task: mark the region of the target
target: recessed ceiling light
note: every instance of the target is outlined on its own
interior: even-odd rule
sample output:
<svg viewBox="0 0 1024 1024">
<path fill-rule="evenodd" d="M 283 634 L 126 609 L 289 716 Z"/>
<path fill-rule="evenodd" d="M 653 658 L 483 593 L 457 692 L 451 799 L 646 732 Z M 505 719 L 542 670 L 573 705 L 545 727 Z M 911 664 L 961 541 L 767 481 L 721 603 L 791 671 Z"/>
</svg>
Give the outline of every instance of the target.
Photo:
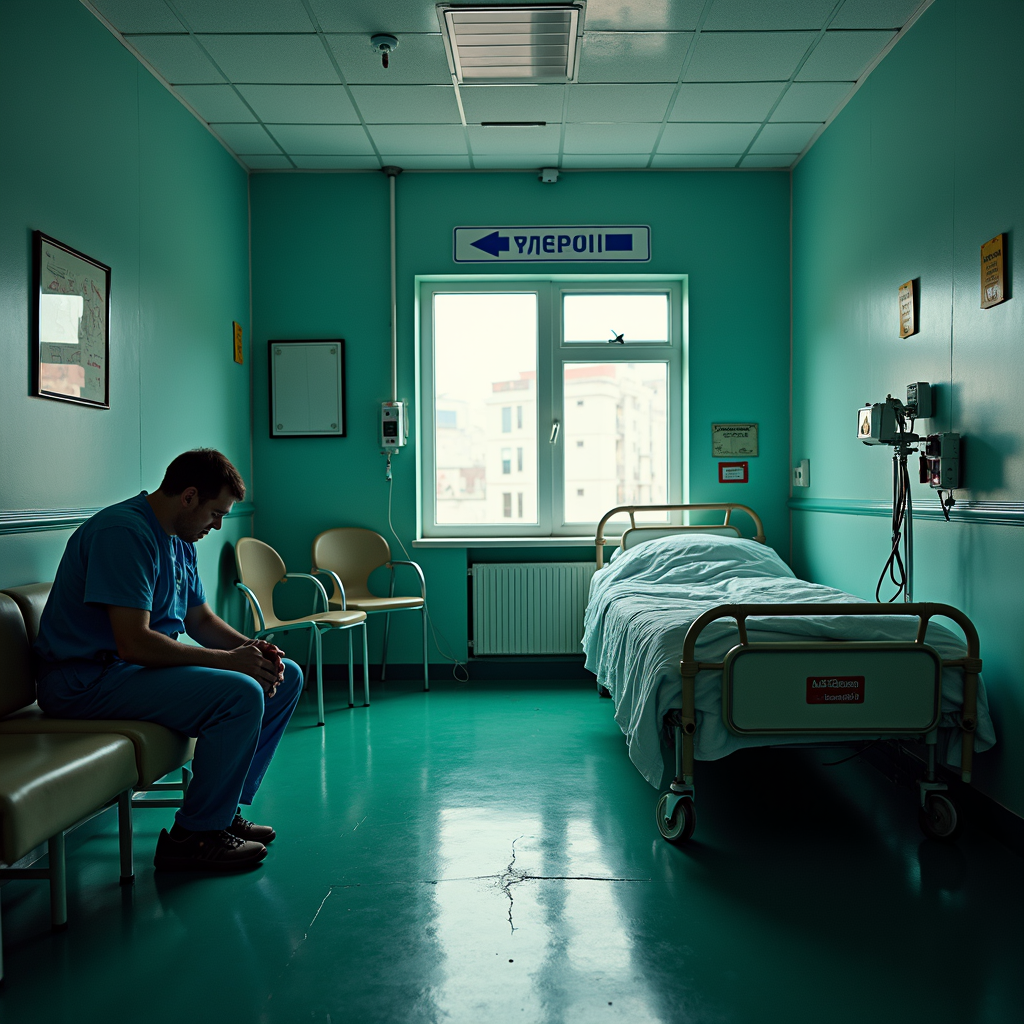
<svg viewBox="0 0 1024 1024">
<path fill-rule="evenodd" d="M 546 126 L 547 122 L 543 121 L 481 121 L 480 127 L 541 127 Z"/>
<path fill-rule="evenodd" d="M 462 5 L 438 4 L 437 9 L 451 71 L 458 83 L 497 82 L 524 83 L 530 82 L 561 83 L 572 81 L 576 74 L 583 14 L 586 3 Z"/>
</svg>

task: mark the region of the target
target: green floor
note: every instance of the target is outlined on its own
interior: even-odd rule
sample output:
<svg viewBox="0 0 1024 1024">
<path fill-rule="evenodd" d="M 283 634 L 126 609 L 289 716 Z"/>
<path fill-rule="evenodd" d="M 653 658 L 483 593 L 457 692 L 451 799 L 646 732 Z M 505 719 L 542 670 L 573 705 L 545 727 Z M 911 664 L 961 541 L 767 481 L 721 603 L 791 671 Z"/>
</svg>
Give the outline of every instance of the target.
<svg viewBox="0 0 1024 1024">
<path fill-rule="evenodd" d="M 608 702 L 581 684 L 530 683 L 444 684 L 426 695 L 407 684 L 378 689 L 372 709 L 332 706 L 325 729 L 316 729 L 313 704 L 304 698 L 253 810 L 253 819 L 275 825 L 279 835 L 261 869 L 240 877 L 155 876 L 150 862 L 155 838 L 174 812 L 152 809 L 136 817 L 137 880 L 133 890 L 119 890 L 115 823 L 69 851 L 69 931 L 51 934 L 44 883 L 10 882 L 2 890 L 7 977 L 0 999 L 1 1021 L 290 1022 L 649 1022 L 929 1022 L 1019 1021 L 1024 998 L 1024 879 L 1019 858 L 983 834 L 968 833 L 952 848 L 926 842 L 917 830 L 914 798 L 859 761 L 823 768 L 836 752 L 748 751 L 698 769 L 698 836 L 684 852 L 657 837 L 653 813 L 656 795 L 631 765 Z"/>
</svg>

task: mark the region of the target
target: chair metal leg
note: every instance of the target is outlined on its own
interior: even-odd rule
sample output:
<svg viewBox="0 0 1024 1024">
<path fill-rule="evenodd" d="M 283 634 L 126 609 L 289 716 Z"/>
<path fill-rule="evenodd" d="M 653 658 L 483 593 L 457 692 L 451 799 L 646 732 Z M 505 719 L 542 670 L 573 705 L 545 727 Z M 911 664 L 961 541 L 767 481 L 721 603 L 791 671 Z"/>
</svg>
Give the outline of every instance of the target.
<svg viewBox="0 0 1024 1024">
<path fill-rule="evenodd" d="M 133 835 L 131 790 L 127 790 L 118 796 L 118 817 L 120 868 L 120 884 L 125 885 L 133 884 L 134 880 L 133 853 Z"/>
<path fill-rule="evenodd" d="M 67 926 L 66 876 L 65 865 L 65 846 L 64 833 L 60 832 L 48 840 L 48 861 L 51 914 L 51 924 L 54 929 L 61 929 Z"/>
<path fill-rule="evenodd" d="M 311 634 L 307 652 L 307 659 L 303 677 L 305 685 L 308 687 L 309 673 L 313 650 L 313 637 Z"/>
<path fill-rule="evenodd" d="M 364 702 L 365 706 L 369 706 L 370 702 L 369 689 L 369 673 L 368 650 L 368 639 L 367 624 L 365 620 L 362 624 L 363 654 L 363 672 L 364 694 Z"/>
<path fill-rule="evenodd" d="M 423 658 L 424 680 L 424 690 L 429 692 L 429 674 L 428 651 L 428 643 L 427 632 L 428 624 L 426 604 L 425 602 L 421 613 L 422 623 L 422 638 Z"/>
<path fill-rule="evenodd" d="M 323 677 L 322 638 L 319 630 L 314 625 L 313 629 L 316 651 L 317 683 L 318 717 L 318 726 L 324 726 L 325 722 L 323 687 Z"/>
<path fill-rule="evenodd" d="M 352 632 L 351 628 L 347 629 L 348 643 L 348 673 L 349 695 L 349 707 L 354 706 L 354 672 Z"/>
<path fill-rule="evenodd" d="M 390 613 L 385 613 L 385 618 L 381 674 L 381 681 L 384 681 L 386 677 L 386 672 L 388 648 L 390 621 Z"/>
</svg>

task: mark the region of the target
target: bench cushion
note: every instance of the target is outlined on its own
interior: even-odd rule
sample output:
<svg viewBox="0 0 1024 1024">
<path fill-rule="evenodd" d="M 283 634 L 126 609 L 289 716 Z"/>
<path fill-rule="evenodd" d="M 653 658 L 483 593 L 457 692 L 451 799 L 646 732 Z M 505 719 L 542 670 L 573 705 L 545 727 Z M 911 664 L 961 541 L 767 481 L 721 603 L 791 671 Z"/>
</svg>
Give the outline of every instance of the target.
<svg viewBox="0 0 1024 1024">
<path fill-rule="evenodd" d="M 134 785 L 137 779 L 134 751 L 131 743 L 126 737 L 109 734 L 0 735 L 0 861 L 11 864 L 46 840 L 76 823 Z"/>
<path fill-rule="evenodd" d="M 18 605 L 12 597 L 0 593 L 0 717 L 35 702 L 35 688 L 29 646 L 24 619 Z"/>
<path fill-rule="evenodd" d="M 61 734 L 118 734 L 130 740 L 133 746 L 138 776 L 138 788 L 142 789 L 184 765 L 192 758 L 195 740 L 157 723 L 131 720 L 106 720 L 62 719 L 45 716 L 36 703 L 0 721 L 0 736 L 48 733 Z"/>
<path fill-rule="evenodd" d="M 20 610 L 25 622 L 29 645 L 34 644 L 38 635 L 41 616 L 53 584 L 49 582 L 42 582 L 15 587 L 7 588 L 0 592 L 7 595 L 14 600 Z"/>
</svg>

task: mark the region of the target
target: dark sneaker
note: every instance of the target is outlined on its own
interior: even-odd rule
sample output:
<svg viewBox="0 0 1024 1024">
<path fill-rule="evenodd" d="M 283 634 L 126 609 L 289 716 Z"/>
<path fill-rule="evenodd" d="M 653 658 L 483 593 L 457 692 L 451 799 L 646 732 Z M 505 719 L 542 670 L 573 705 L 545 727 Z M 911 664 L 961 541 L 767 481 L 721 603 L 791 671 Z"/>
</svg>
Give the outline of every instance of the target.
<svg viewBox="0 0 1024 1024">
<path fill-rule="evenodd" d="M 260 843 L 245 840 L 222 830 L 193 832 L 184 839 L 176 840 L 165 830 L 160 831 L 153 865 L 159 870 L 235 871 L 248 869 L 257 865 L 266 855 L 266 847 Z"/>
<path fill-rule="evenodd" d="M 270 826 L 256 824 L 247 820 L 238 811 L 231 824 L 226 831 L 237 838 L 266 845 L 276 837 L 276 831 Z"/>
</svg>

